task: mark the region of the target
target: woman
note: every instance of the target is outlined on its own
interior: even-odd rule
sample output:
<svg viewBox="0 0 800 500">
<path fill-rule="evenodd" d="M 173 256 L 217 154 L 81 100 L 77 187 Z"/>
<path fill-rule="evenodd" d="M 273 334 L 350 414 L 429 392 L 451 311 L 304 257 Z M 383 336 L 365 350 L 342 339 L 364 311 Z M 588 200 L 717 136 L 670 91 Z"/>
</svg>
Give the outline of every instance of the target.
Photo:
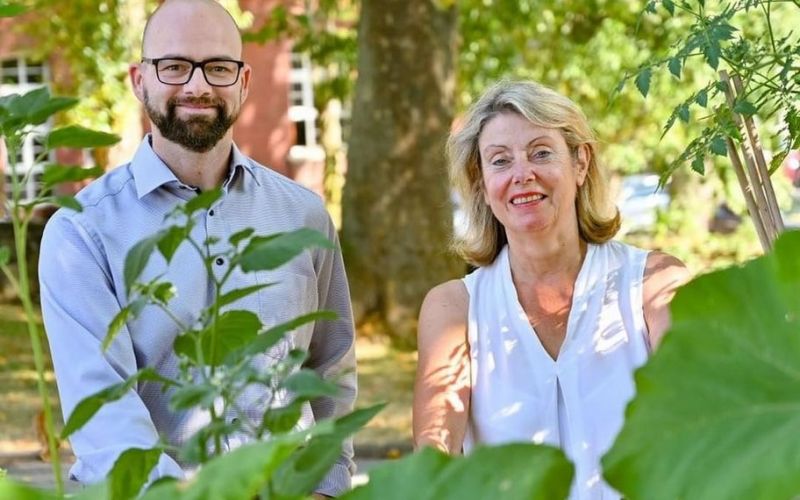
<svg viewBox="0 0 800 500">
<path fill-rule="evenodd" d="M 523 82 L 502 82 L 491 89 L 473 106 L 460 129 L 447 141 L 451 181 L 463 200 L 468 223 L 465 235 L 454 243 L 458 252 L 478 269 L 464 278 L 443 283 L 430 291 L 422 307 L 418 326 L 419 358 L 414 404 L 414 431 L 416 447 L 430 445 L 452 454 L 468 452 L 476 445 L 523 441 L 560 446 L 577 466 L 572 498 L 619 498 L 602 480 L 599 462 L 621 428 L 625 406 L 634 393 L 633 371 L 643 363 L 669 326 L 668 304 L 677 286 L 687 280 L 686 268 L 678 259 L 660 252 L 648 252 L 611 240 L 619 228 L 619 213 L 609 200 L 607 183 L 597 162 L 596 142 L 583 114 L 572 101 L 539 84 Z"/>
</svg>

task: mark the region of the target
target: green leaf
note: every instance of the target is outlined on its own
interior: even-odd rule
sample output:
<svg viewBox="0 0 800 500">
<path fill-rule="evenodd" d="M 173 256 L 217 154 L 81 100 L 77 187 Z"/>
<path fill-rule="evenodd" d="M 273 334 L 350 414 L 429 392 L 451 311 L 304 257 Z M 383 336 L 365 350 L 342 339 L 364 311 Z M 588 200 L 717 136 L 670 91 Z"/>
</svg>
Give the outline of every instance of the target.
<svg viewBox="0 0 800 500">
<path fill-rule="evenodd" d="M 161 233 L 148 237 L 135 244 L 128 252 L 126 256 L 124 268 L 124 277 L 126 293 L 130 293 L 130 289 L 139 277 L 147 265 L 152 254 L 161 238 Z"/>
<path fill-rule="evenodd" d="M 707 90 L 705 89 L 701 89 L 697 94 L 695 98 L 695 102 L 699 105 L 704 108 L 707 106 L 708 101 L 708 97 Z"/>
<path fill-rule="evenodd" d="M 4 106 L 10 115 L 19 119 L 17 125 L 19 127 L 26 125 L 38 125 L 45 122 L 49 117 L 58 112 L 74 106 L 78 103 L 78 99 L 59 97 L 51 97 L 47 87 L 41 87 L 21 95 L 13 95 L 4 102 Z"/>
<path fill-rule="evenodd" d="M 710 145 L 710 149 L 713 154 L 720 156 L 727 156 L 727 142 L 724 136 L 716 135 L 711 141 Z"/>
<path fill-rule="evenodd" d="M 188 384 L 176 389 L 170 398 L 170 407 L 176 411 L 188 409 L 197 406 L 204 408 L 209 408 L 220 394 L 219 388 L 206 383 L 197 383 L 195 384 Z"/>
<path fill-rule="evenodd" d="M 516 443 L 492 447 L 479 447 L 466 457 L 453 457 L 429 448 L 397 461 L 389 462 L 370 471 L 368 483 L 351 491 L 340 498 L 344 500 L 364 500 L 376 498 L 387 500 L 397 500 L 411 498 L 422 500 L 488 499 L 531 500 L 563 499 L 568 496 L 574 468 L 560 449 L 525 443 Z"/>
<path fill-rule="evenodd" d="M 672 57 L 668 62 L 668 68 L 671 74 L 673 74 L 676 78 L 681 79 L 682 60 L 677 57 Z"/>
<path fill-rule="evenodd" d="M 334 396 L 338 394 L 339 390 L 338 386 L 321 378 L 315 371 L 308 369 L 301 369 L 288 377 L 281 385 L 281 387 L 287 389 L 296 399 L 311 400 L 324 396 Z"/>
<path fill-rule="evenodd" d="M 705 158 L 702 153 L 698 153 L 694 158 L 691 164 L 692 170 L 704 176 L 705 170 Z"/>
<path fill-rule="evenodd" d="M 216 332 L 216 343 L 212 337 L 212 333 L 210 327 L 201 332 L 201 343 L 205 364 L 211 366 L 216 366 L 222 363 L 229 354 L 247 345 L 257 336 L 262 324 L 258 316 L 250 311 L 235 310 L 223 313 L 218 320 Z"/>
<path fill-rule="evenodd" d="M 109 479 L 110 500 L 126 500 L 137 497 L 142 488 L 146 483 L 152 470 L 156 466 L 163 451 L 159 448 L 146 449 L 130 448 L 123 452 L 115 462 L 110 472 Z"/>
<path fill-rule="evenodd" d="M 50 187 L 67 182 L 78 182 L 87 179 L 92 179 L 98 177 L 105 172 L 101 167 L 86 168 L 79 166 L 69 165 L 51 164 L 44 167 L 41 180 L 44 185 Z"/>
<path fill-rule="evenodd" d="M 675 10 L 674 3 L 670 0 L 662 0 L 662 4 L 666 10 L 667 10 L 670 15 L 674 15 Z M 675 75 L 678 76 L 680 75 Z"/>
<path fill-rule="evenodd" d="M 0 245 L 0 266 L 4 266 L 8 264 L 10 262 L 11 252 L 10 248 L 6 245 L 2 245 L 1 247 Z"/>
<path fill-rule="evenodd" d="M 146 305 L 147 303 L 146 299 L 142 298 L 137 298 L 117 313 L 109 325 L 107 333 L 101 345 L 102 352 L 105 352 L 109 347 L 122 328 L 128 321 L 136 318 Z"/>
<path fill-rule="evenodd" d="M 205 464 L 190 482 L 182 485 L 181 500 L 236 500 L 257 498 L 260 491 L 266 486 L 276 470 L 305 440 L 305 434 L 294 433 L 280 436 L 274 436 L 266 441 L 244 445 L 226 454 L 216 457 Z M 143 495 L 143 500 L 159 500 L 166 497 L 148 494 Z"/>
<path fill-rule="evenodd" d="M 0 477 L 0 498 L 4 499 L 23 500 L 59 500 L 63 497 L 57 496 L 51 492 L 37 488 L 28 484 L 22 482 L 18 482 L 7 477 Z"/>
<path fill-rule="evenodd" d="M 221 296 L 218 303 L 220 308 L 232 303 L 233 303 L 262 289 L 275 285 L 275 283 L 264 283 L 266 284 L 261 284 L 233 290 Z"/>
<path fill-rule="evenodd" d="M 73 210 L 77 212 L 82 212 L 83 208 L 81 204 L 77 200 L 74 196 L 64 195 L 66 196 L 55 196 L 53 199 L 58 206 Z"/>
<path fill-rule="evenodd" d="M 96 393 L 85 398 L 76 405 L 69 417 L 61 433 L 60 439 L 65 439 L 88 422 L 103 405 L 120 399 L 130 391 L 138 382 L 146 380 L 151 381 L 157 381 L 169 385 L 173 384 L 172 380 L 167 379 L 160 375 L 152 368 L 146 368 L 141 370 L 123 382 L 113 385 L 101 390 Z"/>
<path fill-rule="evenodd" d="M 688 104 L 684 103 L 679 105 L 677 109 L 677 115 L 679 119 L 685 123 L 689 123 L 690 115 Z"/>
<path fill-rule="evenodd" d="M 237 232 L 232 235 L 229 239 L 230 244 L 235 247 L 242 241 L 250 237 L 255 231 L 253 228 L 247 228 Z"/>
<path fill-rule="evenodd" d="M 650 86 L 652 74 L 652 69 L 648 67 L 642 69 L 637 75 L 635 81 L 636 86 L 642 96 L 646 98 L 648 94 Z"/>
<path fill-rule="evenodd" d="M 176 354 L 184 356 L 198 364 L 200 359 L 198 359 L 195 344 L 200 332 L 192 329 L 191 331 L 185 332 L 177 336 L 173 344 L 173 348 Z"/>
<path fill-rule="evenodd" d="M 336 419 L 333 432 L 343 437 L 349 436 L 355 433 L 365 426 L 372 418 L 385 408 L 386 403 L 380 403 L 368 407 L 359 409 Z"/>
<path fill-rule="evenodd" d="M 264 413 L 262 422 L 265 428 L 272 434 L 283 434 L 289 432 L 296 426 L 302 415 L 302 407 L 305 401 L 295 401 L 284 407 L 270 408 Z"/>
<path fill-rule="evenodd" d="M 8 4 L 4 5 L 0 5 L 0 18 L 11 17 L 15 17 L 20 15 L 26 12 L 28 8 L 23 5 L 17 4 Z"/>
<path fill-rule="evenodd" d="M 721 49 L 718 43 L 711 43 L 703 46 L 703 52 L 705 59 L 709 66 L 715 70 L 717 70 L 719 65 L 719 60 L 721 53 Z"/>
<path fill-rule="evenodd" d="M 190 200 L 184 205 L 183 209 L 186 214 L 190 215 L 199 210 L 209 209 L 222 195 L 222 188 L 216 188 L 211 190 L 203 192 Z"/>
<path fill-rule="evenodd" d="M 120 139 L 118 135 L 88 129 L 84 127 L 76 125 L 70 125 L 54 130 L 47 135 L 47 144 L 48 148 L 52 149 L 60 147 L 75 148 L 92 148 L 110 146 L 117 143 Z"/>
<path fill-rule="evenodd" d="M 289 321 L 275 326 L 260 334 L 247 346 L 245 355 L 255 355 L 266 352 L 283 338 L 285 334 L 296 329 L 305 324 L 316 321 L 330 320 L 334 320 L 338 318 L 337 313 L 327 310 L 321 310 L 299 316 Z"/>
<path fill-rule="evenodd" d="M 733 111 L 742 115 L 749 116 L 756 114 L 758 110 L 753 104 L 746 100 L 738 100 L 734 106 Z"/>
<path fill-rule="evenodd" d="M 658 350 L 635 375 L 637 395 L 627 408 L 624 428 L 602 461 L 607 481 L 628 498 L 668 499 L 795 498 L 800 490 L 800 476 L 797 459 L 800 442 L 800 334 L 800 231 L 782 233 L 772 253 L 738 266 L 700 276 L 678 291 L 672 305 L 672 326 Z"/>
<path fill-rule="evenodd" d="M 312 493 L 314 488 L 322 481 L 330 469 L 341 455 L 343 438 L 332 435 L 323 435 L 313 437 L 307 445 L 297 450 L 278 468 L 271 481 L 272 489 L 278 496 L 291 498 L 304 497 Z"/>
<path fill-rule="evenodd" d="M 253 238 L 242 253 L 241 260 L 241 269 L 246 272 L 262 270 L 273 270 L 288 262 L 308 248 L 315 247 L 334 249 L 334 245 L 320 232 L 307 228 L 302 228 L 291 232 L 281 233 L 265 237 Z"/>
<path fill-rule="evenodd" d="M 158 240 L 157 247 L 168 263 L 171 262 L 172 258 L 177 250 L 184 241 L 188 239 L 189 235 L 188 230 L 185 226 L 172 226 L 163 232 Z"/>
</svg>

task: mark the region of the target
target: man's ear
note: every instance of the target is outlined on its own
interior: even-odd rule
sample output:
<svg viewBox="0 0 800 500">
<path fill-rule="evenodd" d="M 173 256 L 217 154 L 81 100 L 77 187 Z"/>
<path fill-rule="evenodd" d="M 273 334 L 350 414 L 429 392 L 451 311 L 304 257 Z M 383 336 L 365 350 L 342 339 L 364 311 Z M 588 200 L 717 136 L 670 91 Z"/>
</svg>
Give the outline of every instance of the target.
<svg viewBox="0 0 800 500">
<path fill-rule="evenodd" d="M 577 148 L 575 161 L 577 186 L 582 186 L 587 176 L 592 154 L 590 146 L 584 143 L 579 145 Z"/>
<path fill-rule="evenodd" d="M 252 75 L 252 69 L 249 64 L 245 64 L 242 69 L 241 82 L 242 82 L 241 93 L 241 102 L 245 101 L 249 93 L 250 80 Z"/>
<path fill-rule="evenodd" d="M 144 102 L 144 89 L 143 84 L 142 63 L 133 63 L 129 65 L 128 72 L 132 87 L 134 93 L 140 102 Z"/>
</svg>

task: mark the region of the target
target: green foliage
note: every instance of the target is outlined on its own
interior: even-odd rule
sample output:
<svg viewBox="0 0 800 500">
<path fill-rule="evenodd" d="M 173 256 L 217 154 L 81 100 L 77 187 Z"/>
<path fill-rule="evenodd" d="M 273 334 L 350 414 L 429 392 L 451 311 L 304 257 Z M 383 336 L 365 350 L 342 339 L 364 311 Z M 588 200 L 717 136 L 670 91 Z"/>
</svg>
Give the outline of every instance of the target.
<svg viewBox="0 0 800 500">
<path fill-rule="evenodd" d="M 679 291 L 672 304 L 673 324 L 661 347 L 636 375 L 637 395 L 627 410 L 624 428 L 603 462 L 607 481 L 629 498 L 681 498 L 716 499 L 739 498 L 792 498 L 800 493 L 800 462 L 796 459 L 800 443 L 796 430 L 800 424 L 800 373 L 797 368 L 800 355 L 800 261 L 800 232 L 787 232 L 778 239 L 773 253 L 736 267 L 699 277 Z"/>
<path fill-rule="evenodd" d="M 573 467 L 560 449 L 530 444 L 517 443 L 491 447 L 482 447 L 465 457 L 453 457 L 428 448 L 403 459 L 380 466 L 371 471 L 369 483 L 343 496 L 343 500 L 355 500 L 381 498 L 386 500 L 413 498 L 422 500 L 503 498 L 508 499 L 562 499 L 567 497 L 573 474 Z"/>
<path fill-rule="evenodd" d="M 132 448 L 122 453 L 115 463 L 108 479 L 109 488 L 108 495 L 109 500 L 126 500 L 132 498 L 136 498 L 148 479 L 150 472 L 158 462 L 160 456 L 164 451 L 160 448 L 144 449 Z"/>
<path fill-rule="evenodd" d="M 0 6 L 0 18 L 9 17 L 15 17 L 20 15 L 24 13 L 28 10 L 24 5 L 12 3 L 7 3 L 4 1 Z"/>
<path fill-rule="evenodd" d="M 777 150 L 774 168 L 788 151 L 800 144 L 800 137 L 795 123 L 800 95 L 800 79 L 796 78 L 796 62 L 800 54 L 800 46 L 795 28 L 800 15 L 800 3 L 771 0 L 727 0 L 707 5 L 703 2 L 659 2 L 650 0 L 644 9 L 643 18 L 657 18 L 666 26 L 688 26 L 688 30 L 674 28 L 668 48 L 647 56 L 637 72 L 626 74 L 625 80 L 633 78 L 642 96 L 648 96 L 650 75 L 665 68 L 674 79 L 681 80 L 681 88 L 692 88 L 698 84 L 685 78 L 688 65 L 705 78 L 702 89 L 676 106 L 664 129 L 664 134 L 671 129 L 677 117 L 686 123 L 690 122 L 690 109 L 696 105 L 704 111 L 699 116 L 700 131 L 679 156 L 671 162 L 665 176 L 685 162 L 691 163 L 693 170 L 703 173 L 702 165 L 707 155 L 722 155 L 721 137 L 729 137 L 736 142 L 742 141 L 740 135 L 731 124 L 730 109 L 725 100 L 724 87 L 716 72 L 723 69 L 741 78 L 744 93 L 732 108 L 734 112 L 747 116 L 757 115 L 764 130 L 768 149 Z M 644 28 L 636 32 L 643 40 L 649 36 Z M 658 95 L 674 93 L 671 89 Z"/>
<path fill-rule="evenodd" d="M 161 376 L 151 368 L 145 368 L 123 382 L 110 386 L 82 400 L 72 411 L 61 433 L 61 439 L 65 439 L 88 422 L 105 404 L 119 400 L 131 391 L 140 381 L 158 381 L 163 383 L 168 386 L 174 384 L 174 382 Z"/>
</svg>

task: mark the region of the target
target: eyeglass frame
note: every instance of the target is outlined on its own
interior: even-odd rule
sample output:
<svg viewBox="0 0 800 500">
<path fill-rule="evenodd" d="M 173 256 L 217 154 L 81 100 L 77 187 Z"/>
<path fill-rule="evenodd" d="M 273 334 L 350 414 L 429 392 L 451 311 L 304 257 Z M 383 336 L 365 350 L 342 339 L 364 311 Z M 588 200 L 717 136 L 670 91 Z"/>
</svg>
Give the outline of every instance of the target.
<svg viewBox="0 0 800 500">
<path fill-rule="evenodd" d="M 238 82 L 241 75 L 241 71 L 244 66 L 244 61 L 224 58 L 211 58 L 200 61 L 195 61 L 182 57 L 170 57 L 152 58 L 142 57 L 141 62 L 151 64 L 154 66 L 157 78 L 160 82 L 166 85 L 179 86 L 187 84 L 192 79 L 196 69 L 200 68 L 204 79 L 210 85 L 214 87 L 229 87 L 234 85 Z M 190 63 L 192 67 L 188 74 L 186 81 L 179 83 L 170 83 L 162 80 L 157 64 L 164 60 L 175 60 Z M 225 62 L 236 63 L 237 67 L 237 73 L 235 79 L 229 84 L 221 85 L 210 82 L 205 72 L 205 65 L 211 62 Z"/>
</svg>

